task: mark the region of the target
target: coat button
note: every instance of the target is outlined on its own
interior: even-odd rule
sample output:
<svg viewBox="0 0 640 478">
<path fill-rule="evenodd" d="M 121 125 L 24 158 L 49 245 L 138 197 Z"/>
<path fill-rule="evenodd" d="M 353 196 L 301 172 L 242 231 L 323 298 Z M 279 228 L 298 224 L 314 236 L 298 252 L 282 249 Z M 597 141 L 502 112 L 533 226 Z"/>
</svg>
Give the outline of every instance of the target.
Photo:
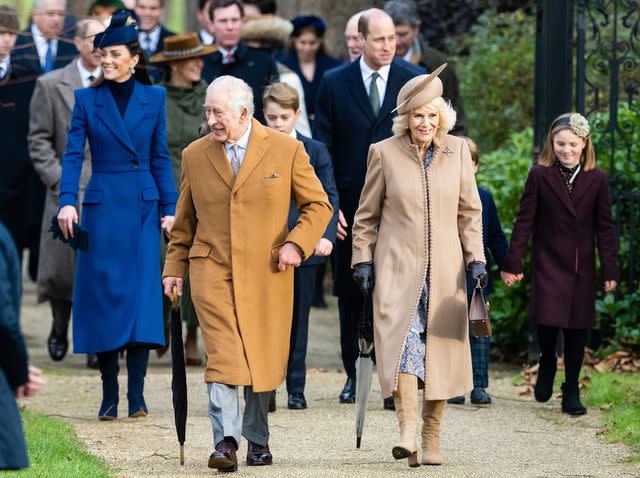
<svg viewBox="0 0 640 478">
<path fill-rule="evenodd" d="M 138 168 L 138 161 L 139 160 L 136 159 L 132 160 L 132 168 L 135 170 L 139 169 Z"/>
</svg>

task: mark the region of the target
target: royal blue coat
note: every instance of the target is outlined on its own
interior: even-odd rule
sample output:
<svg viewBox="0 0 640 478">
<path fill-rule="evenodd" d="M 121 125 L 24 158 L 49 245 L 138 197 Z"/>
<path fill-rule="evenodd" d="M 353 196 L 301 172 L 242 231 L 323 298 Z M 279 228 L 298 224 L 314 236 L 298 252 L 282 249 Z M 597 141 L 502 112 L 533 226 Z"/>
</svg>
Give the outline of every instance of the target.
<svg viewBox="0 0 640 478">
<path fill-rule="evenodd" d="M 130 344 L 155 348 L 164 346 L 160 260 L 160 216 L 174 215 L 177 200 L 166 138 L 165 89 L 136 83 L 123 118 L 106 84 L 99 87 L 75 90 L 75 101 L 66 150 L 62 160 L 62 175 L 60 189 L 60 206 L 76 205 L 79 178 L 84 157 L 84 141 L 88 138 L 92 160 L 92 175 L 84 195 L 82 225 L 88 232 L 88 251 L 78 251 L 73 302 L 73 336 L 75 353 L 93 353 L 114 350 Z"/>
</svg>

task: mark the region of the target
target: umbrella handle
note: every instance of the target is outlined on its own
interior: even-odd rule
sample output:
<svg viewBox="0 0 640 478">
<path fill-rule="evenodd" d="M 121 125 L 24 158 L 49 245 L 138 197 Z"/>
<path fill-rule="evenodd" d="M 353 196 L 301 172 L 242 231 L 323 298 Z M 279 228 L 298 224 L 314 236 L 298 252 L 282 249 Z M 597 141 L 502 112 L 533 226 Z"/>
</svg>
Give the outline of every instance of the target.
<svg viewBox="0 0 640 478">
<path fill-rule="evenodd" d="M 180 446 L 180 462 L 181 466 L 184 466 L 184 446 L 182 443 Z"/>
<path fill-rule="evenodd" d="M 176 311 L 179 310 L 179 297 L 177 291 L 177 286 L 175 285 L 173 286 L 172 295 L 172 306 Z"/>
</svg>

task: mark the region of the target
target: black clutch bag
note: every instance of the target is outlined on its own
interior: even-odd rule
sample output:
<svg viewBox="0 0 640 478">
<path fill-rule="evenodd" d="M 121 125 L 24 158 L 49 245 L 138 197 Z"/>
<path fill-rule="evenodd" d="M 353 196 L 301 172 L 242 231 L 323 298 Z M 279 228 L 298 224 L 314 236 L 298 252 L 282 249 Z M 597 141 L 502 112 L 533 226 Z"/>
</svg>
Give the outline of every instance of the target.
<svg viewBox="0 0 640 478">
<path fill-rule="evenodd" d="M 51 221 L 51 225 L 49 231 L 53 234 L 53 238 L 61 240 L 75 250 L 79 250 L 86 251 L 88 248 L 88 232 L 77 223 L 73 223 L 73 237 L 70 236 L 65 239 L 60 228 L 57 220 L 57 216 L 54 216 Z"/>
</svg>

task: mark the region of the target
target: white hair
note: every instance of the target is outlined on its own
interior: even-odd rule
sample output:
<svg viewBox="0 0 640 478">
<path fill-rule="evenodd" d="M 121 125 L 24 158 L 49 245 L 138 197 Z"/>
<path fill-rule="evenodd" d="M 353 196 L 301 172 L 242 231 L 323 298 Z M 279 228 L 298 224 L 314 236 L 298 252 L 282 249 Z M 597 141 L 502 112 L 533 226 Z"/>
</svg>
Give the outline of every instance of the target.
<svg viewBox="0 0 640 478">
<path fill-rule="evenodd" d="M 42 4 L 47 0 L 33 0 L 32 6 L 32 10 L 37 10 L 42 8 Z M 59 1 L 63 4 L 63 10 L 66 10 L 67 4 L 67 0 L 56 0 Z"/>
<path fill-rule="evenodd" d="M 212 94 L 215 90 L 223 90 L 227 100 L 227 105 L 232 112 L 239 117 L 242 113 L 243 109 L 247 110 L 249 116 L 253 116 L 254 112 L 254 103 L 253 92 L 250 86 L 244 81 L 238 78 L 228 75 L 224 75 L 213 80 L 208 87 L 206 93 L 207 97 Z"/>
<path fill-rule="evenodd" d="M 439 116 L 439 124 L 436 133 L 437 136 L 441 136 L 449 132 L 455 126 L 456 120 L 456 112 L 451 105 L 449 101 L 445 100 L 441 97 L 437 97 L 426 105 L 424 105 L 428 110 L 437 111 Z M 414 110 L 401 114 L 400 114 L 393 118 L 392 133 L 397 136 L 401 136 L 407 132 L 409 127 L 409 116 Z"/>
</svg>

